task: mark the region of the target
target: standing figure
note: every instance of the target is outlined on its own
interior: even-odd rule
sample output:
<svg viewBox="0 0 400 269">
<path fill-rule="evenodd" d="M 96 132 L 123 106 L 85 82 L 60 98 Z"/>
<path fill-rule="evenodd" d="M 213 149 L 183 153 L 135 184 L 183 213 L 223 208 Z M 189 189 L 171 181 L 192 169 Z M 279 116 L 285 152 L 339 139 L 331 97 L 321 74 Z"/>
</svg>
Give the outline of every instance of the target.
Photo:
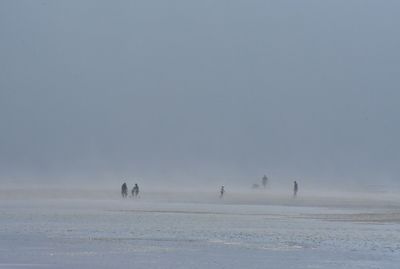
<svg viewBox="0 0 400 269">
<path fill-rule="evenodd" d="M 220 198 L 222 198 L 224 194 L 225 190 L 224 191 L 224 186 L 221 186 L 220 193 Z"/>
<path fill-rule="evenodd" d="M 296 197 L 297 196 L 298 188 L 298 184 L 295 180 L 294 182 L 294 187 L 293 192 L 294 190 L 293 196 Z"/>
<path fill-rule="evenodd" d="M 262 179 L 262 184 L 265 189 L 268 182 L 268 179 L 266 175 L 264 175 Z"/>
<path fill-rule="evenodd" d="M 134 186 L 135 190 L 135 197 L 137 198 L 139 194 L 139 189 L 138 184 L 135 184 L 135 188 Z"/>
<path fill-rule="evenodd" d="M 123 183 L 121 187 L 121 194 L 123 198 L 126 198 L 128 194 L 128 188 L 126 183 Z"/>
<path fill-rule="evenodd" d="M 138 197 L 139 191 L 139 189 L 138 184 L 135 184 L 131 192 L 132 198 Z"/>
</svg>

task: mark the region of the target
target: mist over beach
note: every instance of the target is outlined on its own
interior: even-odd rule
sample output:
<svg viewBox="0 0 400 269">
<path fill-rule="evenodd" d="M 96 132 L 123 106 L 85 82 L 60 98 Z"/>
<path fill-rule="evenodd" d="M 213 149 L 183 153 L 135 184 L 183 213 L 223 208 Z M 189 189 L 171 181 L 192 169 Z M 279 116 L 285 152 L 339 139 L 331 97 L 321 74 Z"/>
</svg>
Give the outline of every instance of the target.
<svg viewBox="0 0 400 269">
<path fill-rule="evenodd" d="M 400 261 L 400 177 L 399 73 L 400 67 L 399 2 L 393 1 L 194 1 L 63 1 L 22 1 L 2 0 L 0 7 L 0 268 L 114 268 L 118 267 L 153 268 L 397 268 Z"/>
</svg>

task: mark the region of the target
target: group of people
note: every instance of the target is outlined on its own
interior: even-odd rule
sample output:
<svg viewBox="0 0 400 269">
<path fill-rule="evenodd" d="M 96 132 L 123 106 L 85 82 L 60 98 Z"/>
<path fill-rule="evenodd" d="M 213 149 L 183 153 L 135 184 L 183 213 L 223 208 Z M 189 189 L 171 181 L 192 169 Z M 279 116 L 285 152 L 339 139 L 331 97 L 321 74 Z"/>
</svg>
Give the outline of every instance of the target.
<svg viewBox="0 0 400 269">
<path fill-rule="evenodd" d="M 139 198 L 139 187 L 137 183 L 136 183 L 132 189 L 131 192 L 131 197 L 134 198 Z M 123 183 L 121 187 L 121 194 L 123 198 L 127 198 L 128 196 L 128 187 L 126 183 Z M 299 189 L 297 181 L 294 181 L 293 192 L 293 196 L 294 198 L 297 197 L 298 189 Z M 265 188 L 268 182 L 268 178 L 264 175 L 264 176 L 262 179 L 262 183 L 264 187 Z M 220 194 L 219 197 L 222 198 L 223 198 L 225 191 L 225 190 L 224 186 L 221 186 L 220 190 Z"/>
<path fill-rule="evenodd" d="M 293 197 L 297 197 L 297 194 L 299 189 L 297 181 L 294 181 L 293 190 Z M 268 183 L 268 178 L 265 174 L 262 179 L 262 184 L 265 189 Z"/>
<path fill-rule="evenodd" d="M 137 183 L 136 183 L 132 189 L 131 192 L 131 197 L 134 198 L 139 198 L 139 187 Z M 121 194 L 123 198 L 127 198 L 128 196 L 128 187 L 126 183 L 123 183 L 121 187 Z"/>
</svg>

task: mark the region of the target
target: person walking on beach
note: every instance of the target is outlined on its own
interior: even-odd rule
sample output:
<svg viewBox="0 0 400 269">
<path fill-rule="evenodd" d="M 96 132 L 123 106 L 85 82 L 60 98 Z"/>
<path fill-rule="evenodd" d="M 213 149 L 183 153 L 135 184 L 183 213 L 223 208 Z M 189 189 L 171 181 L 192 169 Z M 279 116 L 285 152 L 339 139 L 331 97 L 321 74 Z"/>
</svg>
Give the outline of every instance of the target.
<svg viewBox="0 0 400 269">
<path fill-rule="evenodd" d="M 133 188 L 132 191 L 132 197 L 134 198 L 136 197 L 137 199 L 139 192 L 139 188 L 137 183 L 136 183 Z"/>
<path fill-rule="evenodd" d="M 293 196 L 296 197 L 297 195 L 298 189 L 298 185 L 297 181 L 294 181 L 294 187 L 293 192 L 294 190 Z"/>
<path fill-rule="evenodd" d="M 121 194 L 123 198 L 126 198 L 128 194 L 128 188 L 126 183 L 123 183 L 121 187 Z"/>
<path fill-rule="evenodd" d="M 262 184 L 265 189 L 268 182 L 268 178 L 265 174 L 262 179 Z"/>
<path fill-rule="evenodd" d="M 221 186 L 220 193 L 220 198 L 222 198 L 225 192 L 224 187 L 225 186 Z"/>
</svg>

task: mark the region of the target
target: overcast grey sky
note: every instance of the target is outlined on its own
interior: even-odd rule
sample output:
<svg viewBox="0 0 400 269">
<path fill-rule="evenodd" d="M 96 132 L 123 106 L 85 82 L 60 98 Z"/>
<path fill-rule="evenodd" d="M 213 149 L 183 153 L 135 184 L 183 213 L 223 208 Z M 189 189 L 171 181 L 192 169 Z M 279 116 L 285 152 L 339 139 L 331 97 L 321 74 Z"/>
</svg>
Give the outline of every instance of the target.
<svg viewBox="0 0 400 269">
<path fill-rule="evenodd" d="M 382 182 L 398 182 L 400 175 L 399 79 L 400 75 L 400 1 L 214 1 L 162 0 L 150 1 L 23 1 L 1 0 L 0 8 L 0 180 L 4 182 L 60 182 L 67 179 L 103 180 L 109 178 L 136 177 L 155 182 L 197 180 L 201 182 L 238 180 L 261 177 L 265 173 L 280 179 L 298 178 L 319 181 L 378 180 Z"/>
</svg>

